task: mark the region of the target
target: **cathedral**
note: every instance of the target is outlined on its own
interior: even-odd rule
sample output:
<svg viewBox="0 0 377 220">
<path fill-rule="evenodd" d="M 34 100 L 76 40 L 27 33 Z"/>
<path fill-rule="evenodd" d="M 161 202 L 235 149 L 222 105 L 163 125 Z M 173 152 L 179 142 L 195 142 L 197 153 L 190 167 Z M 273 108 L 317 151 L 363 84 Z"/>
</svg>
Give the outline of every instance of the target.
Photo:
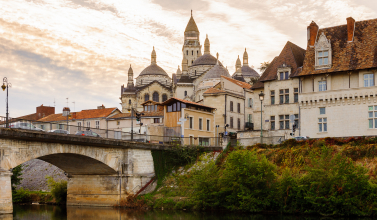
<svg viewBox="0 0 377 220">
<path fill-rule="evenodd" d="M 221 76 L 231 77 L 237 80 L 250 83 L 254 80 L 259 78 L 259 74 L 252 68 L 248 64 L 248 55 L 245 47 L 243 57 L 243 65 L 238 57 L 236 61 L 236 72 L 231 76 L 228 70 L 219 60 L 219 55 L 217 52 L 216 57 L 211 54 L 210 49 L 210 42 L 207 34 L 204 44 L 204 51 L 202 54 L 202 46 L 200 42 L 200 33 L 192 14 L 184 32 L 184 43 L 182 49 L 182 70 L 178 67 L 177 72 L 170 77 L 161 67 L 157 65 L 157 56 L 154 47 L 151 56 L 151 64 L 142 71 L 136 79 L 136 85 L 134 83 L 133 71 L 131 65 L 128 71 L 128 82 L 126 87 L 122 84 L 121 90 L 122 111 L 125 113 L 130 106 L 136 107 L 138 111 L 142 111 L 142 103 L 151 100 L 158 102 L 163 102 L 172 97 L 175 97 L 195 102 L 200 102 L 203 98 L 203 93 L 220 82 Z"/>
</svg>

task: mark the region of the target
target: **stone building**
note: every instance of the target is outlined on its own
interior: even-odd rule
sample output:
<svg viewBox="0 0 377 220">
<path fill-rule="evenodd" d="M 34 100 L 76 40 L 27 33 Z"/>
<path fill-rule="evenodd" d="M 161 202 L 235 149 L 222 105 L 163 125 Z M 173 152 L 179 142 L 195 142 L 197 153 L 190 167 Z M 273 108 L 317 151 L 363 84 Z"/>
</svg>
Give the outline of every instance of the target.
<svg viewBox="0 0 377 220">
<path fill-rule="evenodd" d="M 377 89 L 376 84 L 377 62 L 377 19 L 368 20 L 355 22 L 350 16 L 347 20 L 347 24 L 343 25 L 319 29 L 318 25 L 313 21 L 308 27 L 308 39 L 307 50 L 302 71 L 298 74 L 300 78 L 300 92 L 299 97 L 302 119 L 301 123 L 302 135 L 306 135 L 314 138 L 329 137 L 352 136 L 368 136 L 377 134 Z"/>
<path fill-rule="evenodd" d="M 296 136 L 298 136 L 300 132 L 299 113 L 300 115 L 299 104 L 299 90 L 300 82 L 297 76 L 301 72 L 305 55 L 305 50 L 294 44 L 288 41 L 279 55 L 280 56 L 275 57 L 268 67 L 264 72 L 259 80 L 252 87 L 255 104 L 252 118 L 254 129 L 260 131 L 254 132 L 250 132 L 243 134 L 243 137 L 260 137 L 261 121 L 261 104 L 259 98 L 259 93 L 263 91 L 264 95 L 262 114 L 262 125 L 265 137 L 270 136 L 284 136 L 289 139 L 293 124 L 290 121 L 290 115 L 295 115 L 295 122 L 298 127 L 298 132 L 296 132 Z"/>
</svg>

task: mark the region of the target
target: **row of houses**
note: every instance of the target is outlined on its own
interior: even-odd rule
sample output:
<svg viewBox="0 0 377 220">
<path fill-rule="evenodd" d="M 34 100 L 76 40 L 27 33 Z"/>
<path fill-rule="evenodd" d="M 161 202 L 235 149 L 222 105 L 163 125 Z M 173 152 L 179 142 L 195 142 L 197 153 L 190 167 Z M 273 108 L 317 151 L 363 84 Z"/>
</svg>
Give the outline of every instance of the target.
<svg viewBox="0 0 377 220">
<path fill-rule="evenodd" d="M 102 105 L 95 109 L 71 113 L 68 118 L 60 114 L 51 114 L 50 107 L 37 106 L 36 125 L 45 130 L 64 129 L 67 123 L 78 130 L 84 129 L 113 130 L 113 133 L 106 132 L 100 135 L 117 138 L 124 133 L 129 135 L 132 129 L 135 134 L 159 137 L 180 137 L 185 144 L 195 144 L 210 145 L 219 144 L 217 137 L 232 132 L 237 133 L 238 138 L 255 138 L 260 136 L 261 130 L 264 137 L 279 137 L 290 138 L 294 123 L 297 128 L 294 136 L 308 136 L 314 138 L 352 136 L 371 136 L 377 134 L 377 89 L 376 85 L 377 59 L 377 19 L 356 22 L 353 18 L 347 18 L 345 25 L 320 29 L 314 21 L 307 28 L 308 37 L 306 50 L 288 41 L 279 53 L 272 61 L 256 83 L 246 83 L 238 70 L 232 78 L 215 71 L 210 72 L 220 77 L 219 82 L 204 91 L 200 101 L 194 102 L 185 98 L 171 98 L 163 102 L 147 101 L 142 104 L 141 119 L 141 125 L 132 120 L 131 111 L 121 111 L 117 108 L 106 108 Z M 260 94 L 265 94 L 261 102 Z"/>
</svg>

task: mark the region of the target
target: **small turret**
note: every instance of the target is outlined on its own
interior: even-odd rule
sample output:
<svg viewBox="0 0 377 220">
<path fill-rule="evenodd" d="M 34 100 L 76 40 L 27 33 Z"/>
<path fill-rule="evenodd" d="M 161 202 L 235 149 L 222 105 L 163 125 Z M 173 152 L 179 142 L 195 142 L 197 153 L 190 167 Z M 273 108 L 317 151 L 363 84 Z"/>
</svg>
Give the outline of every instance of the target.
<svg viewBox="0 0 377 220">
<path fill-rule="evenodd" d="M 128 86 L 133 85 L 133 70 L 131 66 L 131 63 L 128 71 Z"/>
<path fill-rule="evenodd" d="M 237 70 L 237 69 L 241 68 L 241 62 L 239 56 L 238 57 L 236 61 L 235 69 Z"/>
<path fill-rule="evenodd" d="M 210 54 L 210 43 L 208 37 L 208 35 L 206 35 L 206 38 L 204 44 L 204 54 Z"/>
<path fill-rule="evenodd" d="M 244 66 L 248 66 L 248 54 L 246 50 L 246 49 L 245 47 L 245 51 L 243 55 L 243 64 Z"/>
<path fill-rule="evenodd" d="M 153 45 L 153 50 L 151 54 L 151 64 L 156 64 L 157 63 L 156 60 L 156 53 Z"/>
</svg>

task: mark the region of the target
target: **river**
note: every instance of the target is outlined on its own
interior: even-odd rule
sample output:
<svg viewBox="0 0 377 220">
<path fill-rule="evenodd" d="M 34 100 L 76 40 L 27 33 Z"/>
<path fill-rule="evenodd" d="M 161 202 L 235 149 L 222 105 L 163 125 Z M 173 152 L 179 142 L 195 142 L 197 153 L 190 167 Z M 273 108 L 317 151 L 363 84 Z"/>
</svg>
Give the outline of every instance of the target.
<svg viewBox="0 0 377 220">
<path fill-rule="evenodd" d="M 13 215 L 3 216 L 0 215 L 0 220 L 79 220 L 156 220 L 296 220 L 300 219 L 309 220 L 315 220 L 319 219 L 323 220 L 340 219 L 359 219 L 368 220 L 372 218 L 335 218 L 315 216 L 304 216 L 282 215 L 251 214 L 223 212 L 215 211 L 217 212 L 203 212 L 181 211 L 160 210 L 144 211 L 140 211 L 120 209 L 97 207 L 76 207 L 71 206 L 67 207 L 63 206 L 43 205 L 14 205 L 14 211 Z"/>
</svg>

